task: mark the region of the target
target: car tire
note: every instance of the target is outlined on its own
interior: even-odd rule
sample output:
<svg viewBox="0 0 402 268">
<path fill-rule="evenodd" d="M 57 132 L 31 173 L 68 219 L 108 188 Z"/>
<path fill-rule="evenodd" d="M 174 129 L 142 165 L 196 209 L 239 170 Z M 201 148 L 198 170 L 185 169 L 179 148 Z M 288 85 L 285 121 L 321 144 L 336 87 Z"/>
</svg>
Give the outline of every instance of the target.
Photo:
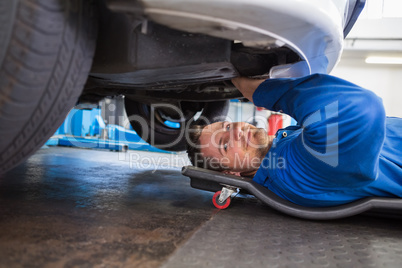
<svg viewBox="0 0 402 268">
<path fill-rule="evenodd" d="M 201 114 L 197 118 L 192 116 L 188 118 L 177 128 L 172 127 L 164 123 L 163 120 L 158 120 L 155 115 L 157 112 L 151 113 L 151 106 L 147 104 L 136 102 L 128 98 L 125 98 L 125 107 L 128 118 L 132 127 L 142 139 L 157 148 L 169 151 L 186 151 L 186 128 L 192 124 L 200 124 L 204 125 L 224 120 L 228 112 L 229 106 L 229 100 L 208 102 L 202 104 Z M 194 109 L 192 113 L 196 114 L 198 109 Z M 195 107 L 201 107 L 197 105 L 192 105 Z"/>
<path fill-rule="evenodd" d="M 0 2 L 0 173 L 3 173 L 20 163 L 42 146 L 61 124 L 67 114 L 76 102 L 81 92 L 91 67 L 95 46 L 97 22 L 96 17 L 96 7 L 91 1 L 71 0 L 9 0 Z"/>
</svg>

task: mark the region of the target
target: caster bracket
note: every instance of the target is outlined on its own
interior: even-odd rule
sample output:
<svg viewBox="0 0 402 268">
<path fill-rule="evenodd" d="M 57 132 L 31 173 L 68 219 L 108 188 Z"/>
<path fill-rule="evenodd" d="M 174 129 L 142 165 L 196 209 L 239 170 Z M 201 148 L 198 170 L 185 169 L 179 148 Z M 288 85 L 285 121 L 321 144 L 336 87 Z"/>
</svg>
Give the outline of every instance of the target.
<svg viewBox="0 0 402 268">
<path fill-rule="evenodd" d="M 224 203 L 233 193 L 237 192 L 237 189 L 234 187 L 228 186 L 224 186 L 221 191 L 221 193 L 219 197 L 219 202 Z"/>
</svg>

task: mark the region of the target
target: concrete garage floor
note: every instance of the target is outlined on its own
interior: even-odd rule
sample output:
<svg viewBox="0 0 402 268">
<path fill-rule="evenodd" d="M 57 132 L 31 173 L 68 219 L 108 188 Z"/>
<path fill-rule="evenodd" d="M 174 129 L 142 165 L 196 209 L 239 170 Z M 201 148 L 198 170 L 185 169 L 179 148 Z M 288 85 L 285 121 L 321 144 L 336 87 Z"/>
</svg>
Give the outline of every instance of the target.
<svg viewBox="0 0 402 268">
<path fill-rule="evenodd" d="M 192 189 L 189 185 L 189 179 L 180 174 L 180 166 L 187 164 L 186 155 L 164 154 L 135 151 L 124 153 L 55 147 L 42 149 L 17 168 L 0 177 L 0 267 L 402 267 L 402 221 L 397 219 L 376 218 L 362 215 L 340 220 L 322 222 L 301 220 L 278 213 L 249 196 L 236 197 L 228 210 L 220 211 L 214 208 L 211 201 L 212 193 Z"/>
</svg>

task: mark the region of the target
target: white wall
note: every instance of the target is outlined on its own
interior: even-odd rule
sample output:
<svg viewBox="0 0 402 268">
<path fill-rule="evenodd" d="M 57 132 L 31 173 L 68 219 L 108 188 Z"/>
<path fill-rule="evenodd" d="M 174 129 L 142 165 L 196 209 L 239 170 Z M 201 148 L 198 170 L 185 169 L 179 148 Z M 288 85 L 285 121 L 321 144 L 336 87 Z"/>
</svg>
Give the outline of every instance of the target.
<svg viewBox="0 0 402 268">
<path fill-rule="evenodd" d="M 231 102 L 230 105 L 227 120 L 231 122 L 244 122 L 253 123 L 254 120 L 257 124 L 257 127 L 263 128 L 267 129 L 267 124 L 268 124 L 267 120 L 271 112 L 267 110 L 255 110 L 255 106 L 250 102 Z M 255 118 L 254 115 L 254 109 L 255 111 Z"/>
<path fill-rule="evenodd" d="M 268 118 L 270 117 L 273 112 L 265 109 L 255 109 L 254 103 L 248 102 L 231 102 L 230 105 L 228 115 L 226 120 L 230 122 L 245 122 L 253 124 L 259 128 L 263 128 L 269 130 L 268 122 Z M 286 114 L 282 114 L 282 129 L 290 125 L 295 125 L 296 121 Z M 278 112 L 274 114 L 279 114 Z"/>
<path fill-rule="evenodd" d="M 343 78 L 359 85 L 373 91 L 382 98 L 386 109 L 387 115 L 392 116 L 402 117 L 402 65 L 382 65 L 366 64 L 364 61 L 367 56 L 375 56 L 402 57 L 402 23 L 401 0 L 367 0 L 364 10 L 346 39 L 344 48 L 345 49 L 340 62 L 331 74 Z"/>
<path fill-rule="evenodd" d="M 383 99 L 383 101 L 387 115 L 390 116 L 402 117 L 402 65 L 390 66 L 392 65 L 369 65 L 364 63 L 363 60 L 352 60 L 343 58 L 340 62 L 330 74 L 344 79 L 370 90 L 374 92 Z"/>
</svg>

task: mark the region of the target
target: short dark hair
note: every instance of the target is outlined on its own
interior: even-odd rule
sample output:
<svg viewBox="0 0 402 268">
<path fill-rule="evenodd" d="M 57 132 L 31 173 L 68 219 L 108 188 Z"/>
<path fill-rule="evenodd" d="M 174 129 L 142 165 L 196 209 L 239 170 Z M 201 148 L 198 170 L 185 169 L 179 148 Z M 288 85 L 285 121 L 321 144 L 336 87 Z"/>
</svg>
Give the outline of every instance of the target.
<svg viewBox="0 0 402 268">
<path fill-rule="evenodd" d="M 209 158 L 204 156 L 201 151 L 200 137 L 202 132 L 206 125 L 200 125 L 194 124 L 196 125 L 191 125 L 188 129 L 188 133 L 186 141 L 187 145 L 187 153 L 190 161 L 193 165 L 197 167 L 204 168 L 217 171 L 223 171 L 224 169 L 222 165 L 215 163 Z"/>
</svg>

